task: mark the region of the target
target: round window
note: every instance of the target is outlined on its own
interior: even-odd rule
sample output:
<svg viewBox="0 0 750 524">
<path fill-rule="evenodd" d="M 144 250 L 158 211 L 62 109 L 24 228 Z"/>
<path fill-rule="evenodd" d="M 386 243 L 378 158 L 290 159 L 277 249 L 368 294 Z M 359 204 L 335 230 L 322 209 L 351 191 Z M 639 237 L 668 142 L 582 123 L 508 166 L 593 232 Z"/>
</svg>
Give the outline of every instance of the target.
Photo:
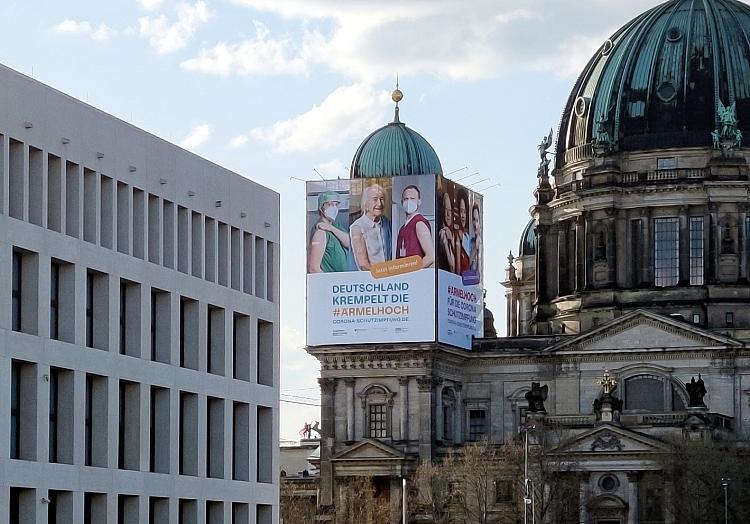
<svg viewBox="0 0 750 524">
<path fill-rule="evenodd" d="M 682 32 L 679 28 L 675 27 L 671 27 L 667 32 L 667 33 L 666 37 L 669 42 L 674 42 L 679 41 L 682 37 Z"/>
<path fill-rule="evenodd" d="M 604 491 L 611 492 L 616 490 L 619 484 L 617 478 L 611 475 L 606 475 L 601 478 L 600 482 L 600 486 Z"/>
<path fill-rule="evenodd" d="M 576 100 L 574 109 L 577 117 L 582 119 L 586 115 L 588 108 L 588 98 L 584 97 L 580 97 Z"/>
<path fill-rule="evenodd" d="M 675 87 L 672 82 L 667 81 L 662 83 L 658 88 L 656 93 L 658 97 L 661 101 L 666 103 L 671 101 L 677 96 L 677 91 Z"/>
<path fill-rule="evenodd" d="M 602 56 L 607 56 L 612 50 L 614 46 L 614 45 L 611 39 L 607 39 L 609 40 L 606 40 L 602 48 L 601 53 Z"/>
</svg>

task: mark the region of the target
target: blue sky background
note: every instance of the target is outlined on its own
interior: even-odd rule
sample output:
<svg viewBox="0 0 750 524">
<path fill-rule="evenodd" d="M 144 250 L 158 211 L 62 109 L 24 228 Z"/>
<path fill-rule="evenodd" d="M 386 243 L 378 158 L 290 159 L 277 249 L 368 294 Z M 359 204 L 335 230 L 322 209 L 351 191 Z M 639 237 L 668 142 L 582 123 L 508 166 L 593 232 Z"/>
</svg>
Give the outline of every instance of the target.
<svg viewBox="0 0 750 524">
<path fill-rule="evenodd" d="M 393 119 L 389 95 L 398 72 L 404 96 L 400 119 L 426 137 L 437 151 L 446 173 L 465 167 L 452 178 L 480 172 L 465 183 L 490 179 L 471 188 L 477 189 L 500 184 L 485 191 L 485 258 L 489 307 L 494 311 L 498 330 L 505 332 L 505 312 L 502 285 L 508 251 L 517 252 L 520 233 L 529 218 L 538 159 L 537 145 L 552 126 L 556 132 L 564 102 L 585 63 L 615 29 L 657 2 L 642 0 L 397 0 L 159 0 L 71 1 L 5 0 L 0 7 L 0 62 L 276 190 L 282 194 L 282 399 L 316 403 L 318 362 L 304 353 L 304 304 L 298 299 L 304 286 L 304 183 L 290 178 L 315 179 L 314 167 L 328 178 L 345 177 L 356 147 L 369 132 Z M 293 439 L 305 421 L 319 419 L 317 408 L 282 402 L 281 438 Z"/>
</svg>

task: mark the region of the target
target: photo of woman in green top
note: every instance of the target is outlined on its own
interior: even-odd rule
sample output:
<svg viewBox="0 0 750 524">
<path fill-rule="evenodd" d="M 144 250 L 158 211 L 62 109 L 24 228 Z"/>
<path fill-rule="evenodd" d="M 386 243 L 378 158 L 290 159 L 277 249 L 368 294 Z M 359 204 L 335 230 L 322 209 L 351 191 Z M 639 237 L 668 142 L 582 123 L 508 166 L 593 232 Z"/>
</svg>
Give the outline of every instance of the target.
<svg viewBox="0 0 750 524">
<path fill-rule="evenodd" d="M 311 229 L 308 257 L 308 273 L 327 273 L 348 271 L 348 266 L 347 258 L 350 245 L 349 233 L 342 228 L 336 221 L 342 196 L 333 191 L 326 191 L 318 195 L 318 219 Z"/>
</svg>

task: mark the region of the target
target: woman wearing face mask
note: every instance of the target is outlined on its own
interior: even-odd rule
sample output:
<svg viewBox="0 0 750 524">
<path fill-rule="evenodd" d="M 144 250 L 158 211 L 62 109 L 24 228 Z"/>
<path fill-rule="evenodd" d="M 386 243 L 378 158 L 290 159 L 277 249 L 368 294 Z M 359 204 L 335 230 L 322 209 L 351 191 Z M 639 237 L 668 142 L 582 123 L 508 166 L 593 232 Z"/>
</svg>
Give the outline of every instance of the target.
<svg viewBox="0 0 750 524">
<path fill-rule="evenodd" d="M 406 215 L 406 220 L 399 230 L 396 246 L 396 258 L 404 258 L 412 256 L 420 256 L 422 260 L 422 268 L 428 268 L 434 265 L 434 250 L 429 221 L 418 211 L 421 201 L 421 194 L 419 188 L 414 185 L 409 185 L 402 191 L 402 207 Z"/>
<path fill-rule="evenodd" d="M 308 257 L 308 273 L 315 273 L 342 272 L 347 270 L 347 252 L 350 246 L 349 234 L 340 227 L 336 220 L 339 209 L 341 196 L 335 192 L 329 191 L 319 194 L 318 199 L 318 206 L 319 218 L 311 231 L 310 245 Z"/>
</svg>

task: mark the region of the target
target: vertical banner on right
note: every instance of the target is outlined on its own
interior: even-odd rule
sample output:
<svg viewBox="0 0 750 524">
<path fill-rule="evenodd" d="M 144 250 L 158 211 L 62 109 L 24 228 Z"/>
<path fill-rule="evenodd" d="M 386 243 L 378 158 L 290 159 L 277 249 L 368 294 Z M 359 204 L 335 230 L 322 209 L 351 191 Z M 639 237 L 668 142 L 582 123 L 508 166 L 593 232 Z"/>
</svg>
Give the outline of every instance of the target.
<svg viewBox="0 0 750 524">
<path fill-rule="evenodd" d="M 466 349 L 472 349 L 472 337 L 481 338 L 483 334 L 483 205 L 482 196 L 448 179 L 438 176 L 437 199 L 436 239 L 437 247 L 437 307 L 438 341 Z"/>
</svg>

